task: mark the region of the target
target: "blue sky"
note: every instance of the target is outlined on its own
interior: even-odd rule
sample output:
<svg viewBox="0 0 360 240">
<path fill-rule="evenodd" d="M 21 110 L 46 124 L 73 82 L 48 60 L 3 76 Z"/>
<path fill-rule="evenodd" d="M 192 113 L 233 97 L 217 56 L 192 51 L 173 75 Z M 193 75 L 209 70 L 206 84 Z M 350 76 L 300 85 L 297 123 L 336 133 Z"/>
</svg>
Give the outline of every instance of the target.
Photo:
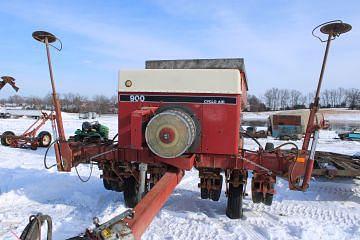
<svg viewBox="0 0 360 240">
<path fill-rule="evenodd" d="M 250 93 L 263 94 L 265 90 L 272 87 L 291 88 L 306 92 L 315 90 L 325 45 L 311 36 L 312 27 L 329 20 L 340 19 L 353 25 L 353 30 L 333 42 L 329 57 L 323 88 L 350 87 L 360 87 L 358 70 L 360 55 L 360 1 L 354 1 L 215 1 L 101 1 L 10 1 L 0 0 L 0 75 L 10 75 L 16 78 L 20 89 L 19 94 L 26 96 L 45 96 L 50 90 L 50 85 L 47 68 L 44 46 L 32 39 L 31 35 L 34 30 L 45 30 L 53 33 L 62 40 L 64 47 L 62 52 L 52 51 L 54 69 L 58 92 L 63 93 L 72 92 L 91 96 L 97 94 L 111 96 L 117 93 L 117 72 L 122 69 L 144 68 L 144 60 L 151 59 L 212 58 L 241 57 L 245 59 Z M 0 92 L 0 98 L 14 94 L 11 88 L 7 87 Z"/>
</svg>

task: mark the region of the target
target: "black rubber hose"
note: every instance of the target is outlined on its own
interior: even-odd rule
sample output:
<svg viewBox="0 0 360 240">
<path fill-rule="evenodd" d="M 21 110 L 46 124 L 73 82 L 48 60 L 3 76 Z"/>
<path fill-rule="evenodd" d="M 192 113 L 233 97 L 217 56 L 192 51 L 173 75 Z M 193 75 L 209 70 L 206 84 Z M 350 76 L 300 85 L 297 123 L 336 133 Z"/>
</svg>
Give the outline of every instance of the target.
<svg viewBox="0 0 360 240">
<path fill-rule="evenodd" d="M 241 135 L 245 135 L 252 139 L 252 140 L 256 142 L 256 143 L 259 147 L 259 148 L 263 150 L 263 148 L 261 144 L 260 144 L 258 140 L 249 134 L 245 132 L 240 132 Z"/>
<path fill-rule="evenodd" d="M 46 160 L 47 162 L 47 155 L 49 150 L 52 146 L 53 145 L 57 142 L 58 142 L 58 140 L 54 140 L 47 148 L 45 153 L 43 163 L 44 161 L 44 166 L 46 169 L 50 169 L 57 165 L 58 164 L 54 164 L 50 166 L 48 166 Z"/>
<path fill-rule="evenodd" d="M 284 143 L 278 146 L 271 150 L 267 151 L 268 152 L 272 152 L 278 149 L 279 149 L 284 146 L 288 145 L 292 145 L 297 149 L 295 150 L 299 151 L 299 149 L 297 145 L 295 143 L 291 142 L 287 142 L 285 143 Z"/>
<path fill-rule="evenodd" d="M 77 175 L 81 182 L 85 182 L 84 183 L 89 181 L 92 175 L 93 171 L 93 163 L 90 163 L 90 172 L 89 176 L 85 179 L 84 180 L 81 176 L 80 178 L 80 175 L 78 171 L 76 166 L 75 168 L 75 172 L 76 170 Z"/>
<path fill-rule="evenodd" d="M 113 137 L 112 141 L 113 141 L 118 137 L 118 133 Z"/>
</svg>

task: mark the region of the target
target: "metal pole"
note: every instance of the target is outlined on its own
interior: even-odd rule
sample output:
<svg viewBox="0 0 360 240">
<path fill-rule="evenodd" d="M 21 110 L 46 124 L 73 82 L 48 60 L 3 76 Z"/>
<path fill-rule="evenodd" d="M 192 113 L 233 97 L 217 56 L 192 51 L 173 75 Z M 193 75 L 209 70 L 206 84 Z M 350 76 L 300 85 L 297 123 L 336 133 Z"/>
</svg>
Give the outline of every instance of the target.
<svg viewBox="0 0 360 240">
<path fill-rule="evenodd" d="M 45 37 L 44 41 L 45 43 L 47 55 L 48 65 L 51 83 L 52 89 L 52 94 L 54 107 L 56 115 L 55 117 L 59 136 L 58 137 L 60 141 L 64 141 L 66 140 L 63 126 L 61 112 L 61 108 L 58 99 L 56 91 L 54 77 L 52 68 L 50 52 L 49 47 L 48 37 Z"/>
<path fill-rule="evenodd" d="M 55 85 L 54 76 L 52 68 L 50 52 L 49 45 L 49 38 L 45 35 L 44 41 L 46 48 L 47 58 L 50 77 L 52 89 L 52 94 L 55 113 L 55 120 L 57 129 L 53 130 L 58 133 L 55 139 L 59 141 L 54 144 L 57 166 L 59 171 L 71 171 L 72 163 L 72 152 L 66 140 L 65 133 L 62 120 L 61 108 L 60 103 L 57 96 Z"/>
<path fill-rule="evenodd" d="M 329 50 L 332 36 L 332 34 L 329 34 L 328 38 L 325 52 L 322 65 L 321 71 L 318 84 L 316 93 L 315 98 L 315 105 L 317 106 L 319 103 L 319 98 L 322 82 L 325 69 L 328 55 Z"/>
<path fill-rule="evenodd" d="M 52 91 L 54 106 L 56 102 L 56 92 L 54 79 L 53 74 L 51 60 L 49 46 L 48 39 L 49 38 L 45 37 L 45 43 L 47 55 L 48 65 L 50 76 L 51 83 L 52 89 Z"/>
<path fill-rule="evenodd" d="M 315 118 L 318 110 L 319 104 L 319 99 L 322 82 L 326 64 L 331 40 L 332 34 L 329 34 L 325 52 L 322 64 L 322 66 L 320 74 L 317 88 L 315 96 L 313 105 L 311 107 L 309 118 L 306 131 L 304 140 L 302 148 L 302 150 L 308 150 L 310 140 L 312 132 L 313 132 Z"/>
<path fill-rule="evenodd" d="M 322 82 L 326 64 L 327 59 L 330 46 L 330 43 L 332 39 L 332 33 L 329 33 L 325 52 L 322 64 L 322 66 L 319 78 L 317 89 L 315 96 L 313 105 L 311 108 L 308 122 L 304 140 L 302 150 L 307 151 L 309 146 L 311 136 L 315 129 L 312 146 L 312 152 L 306 162 L 306 166 L 304 175 L 304 179 L 301 187 L 304 191 L 308 188 L 312 173 L 313 169 L 315 150 L 316 145 L 318 140 L 318 132 L 314 123 L 318 109 L 319 105 L 319 99 Z"/>
</svg>

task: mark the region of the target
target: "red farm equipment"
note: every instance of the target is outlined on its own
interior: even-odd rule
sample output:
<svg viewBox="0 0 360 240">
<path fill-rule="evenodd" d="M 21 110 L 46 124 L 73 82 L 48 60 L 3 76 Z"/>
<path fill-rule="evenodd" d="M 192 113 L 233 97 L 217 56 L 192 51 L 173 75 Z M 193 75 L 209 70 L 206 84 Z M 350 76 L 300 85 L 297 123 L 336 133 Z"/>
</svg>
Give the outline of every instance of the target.
<svg viewBox="0 0 360 240">
<path fill-rule="evenodd" d="M 302 149 L 298 149 L 295 144 L 288 142 L 276 147 L 263 147 L 254 139 L 259 145 L 258 151 L 244 149 L 243 137 L 240 132 L 241 112 L 245 108 L 248 85 L 243 59 L 211 59 L 147 61 L 145 70 L 120 71 L 119 76 L 118 107 L 118 142 L 110 140 L 98 142 L 83 142 L 65 138 L 60 108 L 60 103 L 56 95 L 54 79 L 51 65 L 49 48 L 57 39 L 54 35 L 42 31 L 34 32 L 33 37 L 40 42 L 45 43 L 49 67 L 58 136 L 55 149 L 58 170 L 68 172 L 81 163 L 96 164 L 102 171 L 102 176 L 105 188 L 115 191 L 123 192 L 126 206 L 132 208 L 103 224 L 94 221 L 96 227 L 73 239 L 140 239 L 149 224 L 167 200 L 184 175 L 185 171 L 195 168 L 199 171 L 199 185 L 201 198 L 215 201 L 219 200 L 223 182 L 226 184 L 227 207 L 226 214 L 229 218 L 236 219 L 243 217 L 242 202 L 249 171 L 252 172 L 251 188 L 253 202 L 271 205 L 275 189 L 276 177 L 287 178 L 291 190 L 305 191 L 309 186 L 313 168 L 315 150 L 320 126 L 313 121 L 319 105 L 319 95 L 330 42 L 337 36 L 350 30 L 351 26 L 340 21 L 333 21 L 320 25 L 320 31 L 328 36 L 326 49 L 316 94 L 311 110 Z M 293 145 L 293 151 L 281 150 L 284 145 Z M 311 138 L 313 142 L 308 153 Z"/>
<path fill-rule="evenodd" d="M 46 131 L 41 131 L 38 135 L 37 133 L 45 123 L 50 120 L 54 129 L 55 125 L 55 115 L 52 113 L 49 114 L 45 112 L 41 112 L 41 116 L 30 126 L 22 134 L 17 136 L 11 131 L 5 131 L 1 136 L 1 145 L 8 146 L 16 148 L 29 148 L 35 151 L 39 147 L 47 147 L 51 144 L 52 138 L 50 132 Z"/>
</svg>

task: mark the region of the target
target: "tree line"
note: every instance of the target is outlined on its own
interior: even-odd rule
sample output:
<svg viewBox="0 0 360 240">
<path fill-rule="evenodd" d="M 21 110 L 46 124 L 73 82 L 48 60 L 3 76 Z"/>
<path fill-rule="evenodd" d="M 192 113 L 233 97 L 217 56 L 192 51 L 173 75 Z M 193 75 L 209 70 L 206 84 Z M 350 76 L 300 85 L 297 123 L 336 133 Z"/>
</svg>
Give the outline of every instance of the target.
<svg viewBox="0 0 360 240">
<path fill-rule="evenodd" d="M 109 97 L 102 95 L 96 95 L 90 98 L 79 94 L 69 93 L 64 94 L 59 94 L 58 96 L 61 103 L 61 107 L 62 111 L 69 112 L 77 113 L 82 112 L 95 112 L 99 114 L 117 113 L 117 97 L 116 95 Z M 20 106 L 26 109 L 49 110 L 53 109 L 52 94 L 48 94 L 42 98 L 33 96 L 27 97 L 23 97 L 19 95 L 13 95 L 6 98 L 0 99 L 0 105 L 9 106 Z"/>
<path fill-rule="evenodd" d="M 264 111 L 284 110 L 301 109 L 308 108 L 314 99 L 315 93 L 311 92 L 305 94 L 297 90 L 282 89 L 276 88 L 271 88 L 266 91 L 263 96 L 248 95 L 248 99 L 249 111 L 255 111 L 253 112 Z M 341 88 L 335 89 L 327 89 L 321 92 L 320 99 L 320 106 L 323 108 L 339 108 L 360 109 L 360 89 L 354 88 L 347 89 Z"/>
<path fill-rule="evenodd" d="M 308 108 L 314 98 L 315 93 L 303 93 L 297 90 L 282 89 L 276 88 L 270 88 L 262 96 L 248 95 L 248 111 L 256 112 L 263 111 L 301 109 Z M 98 114 L 117 113 L 117 102 L 118 100 L 116 95 L 109 97 L 102 95 L 96 95 L 90 98 L 79 94 L 68 93 L 59 95 L 63 111 L 70 112 L 97 112 Z M 327 89 L 322 92 L 320 98 L 320 104 L 322 108 L 339 108 L 360 109 L 360 89 L 354 88 L 348 89 L 338 88 L 336 89 Z M 47 94 L 44 98 L 36 97 L 23 97 L 19 95 L 14 95 L 0 100 L 0 105 L 11 105 L 22 106 L 28 109 L 52 109 L 52 94 Z"/>
</svg>

